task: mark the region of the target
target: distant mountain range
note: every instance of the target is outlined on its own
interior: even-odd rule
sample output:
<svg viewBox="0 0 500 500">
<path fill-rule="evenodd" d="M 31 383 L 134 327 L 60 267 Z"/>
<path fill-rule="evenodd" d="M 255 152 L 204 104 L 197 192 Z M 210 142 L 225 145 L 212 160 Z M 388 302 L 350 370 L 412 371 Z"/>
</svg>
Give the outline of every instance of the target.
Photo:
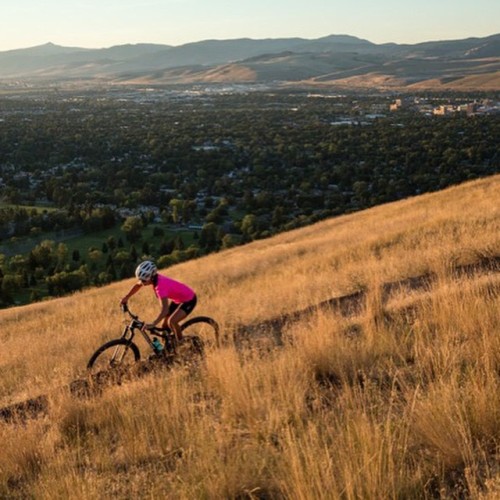
<svg viewBox="0 0 500 500">
<path fill-rule="evenodd" d="M 300 38 L 262 39 L 209 40 L 177 46 L 150 44 L 123 45 L 102 49 L 90 49 L 57 46 L 51 43 L 31 48 L 0 52 L 0 79 L 7 80 L 71 81 L 94 80 L 125 84 L 137 84 L 262 83 L 277 82 L 315 86 L 330 86 L 360 88 L 452 89 L 461 90 L 500 90 L 500 33 L 484 38 L 471 38 L 460 40 L 428 42 L 411 45 L 390 43 L 378 44 L 349 35 L 336 35 L 310 40 Z"/>
</svg>

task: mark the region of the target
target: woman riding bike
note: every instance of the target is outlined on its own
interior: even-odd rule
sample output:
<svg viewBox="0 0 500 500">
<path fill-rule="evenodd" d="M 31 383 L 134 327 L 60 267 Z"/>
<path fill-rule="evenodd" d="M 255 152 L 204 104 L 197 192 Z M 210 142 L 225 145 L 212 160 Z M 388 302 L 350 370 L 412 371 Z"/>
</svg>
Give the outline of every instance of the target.
<svg viewBox="0 0 500 500">
<path fill-rule="evenodd" d="M 163 328 L 169 327 L 175 334 L 178 341 L 182 343 L 182 335 L 179 323 L 193 311 L 197 302 L 197 298 L 195 292 L 185 284 L 158 273 L 156 265 L 150 261 L 144 261 L 136 268 L 135 275 L 139 281 L 133 285 L 129 292 L 122 298 L 121 304 L 126 304 L 131 297 L 145 286 L 153 286 L 154 293 L 159 300 L 161 305 L 161 311 L 152 323 L 145 323 L 143 329 L 150 329 L 159 325 Z"/>
</svg>

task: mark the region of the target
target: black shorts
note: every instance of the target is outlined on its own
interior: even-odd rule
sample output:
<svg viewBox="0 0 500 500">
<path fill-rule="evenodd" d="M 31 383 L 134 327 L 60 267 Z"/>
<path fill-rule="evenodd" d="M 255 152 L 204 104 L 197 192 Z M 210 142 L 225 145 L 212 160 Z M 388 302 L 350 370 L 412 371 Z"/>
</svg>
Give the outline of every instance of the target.
<svg viewBox="0 0 500 500">
<path fill-rule="evenodd" d="M 180 309 L 186 313 L 186 315 L 190 314 L 194 309 L 197 303 L 197 296 L 195 295 L 191 300 L 183 303 L 179 303 L 171 302 L 169 306 L 168 314 L 169 316 L 176 312 L 176 311 Z"/>
</svg>

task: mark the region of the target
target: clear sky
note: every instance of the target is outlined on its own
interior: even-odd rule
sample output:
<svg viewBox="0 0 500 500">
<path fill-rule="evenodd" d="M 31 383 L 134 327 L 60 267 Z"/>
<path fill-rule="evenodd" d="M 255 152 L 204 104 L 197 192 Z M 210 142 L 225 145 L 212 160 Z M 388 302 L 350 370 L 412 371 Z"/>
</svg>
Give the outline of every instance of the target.
<svg viewBox="0 0 500 500">
<path fill-rule="evenodd" d="M 390 42 L 405 43 L 487 36 L 500 32 L 500 0 L 0 0 L 0 51 L 41 45 L 50 41 L 58 45 L 92 48 L 131 43 L 156 43 L 174 45 L 209 39 L 302 37 L 310 39 L 335 34 L 348 34 L 379 43 Z"/>
</svg>

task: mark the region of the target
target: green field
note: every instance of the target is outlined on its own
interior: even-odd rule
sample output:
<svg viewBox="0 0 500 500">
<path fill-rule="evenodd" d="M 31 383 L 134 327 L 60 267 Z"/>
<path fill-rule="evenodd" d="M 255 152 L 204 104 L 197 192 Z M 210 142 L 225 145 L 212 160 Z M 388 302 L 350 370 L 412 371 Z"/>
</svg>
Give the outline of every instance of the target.
<svg viewBox="0 0 500 500">
<path fill-rule="evenodd" d="M 71 236 L 61 236 L 61 232 L 48 232 L 32 237 L 13 238 L 0 246 L 0 254 L 8 258 L 17 255 L 27 256 L 31 250 L 44 241 L 54 241 L 56 245 L 63 244 L 67 247 L 66 262 L 71 270 L 78 269 L 81 265 L 86 264 L 92 276 L 92 282 L 96 284 L 102 284 L 99 273 L 107 271 L 109 255 L 115 256 L 122 249 L 133 254 L 132 248 L 134 246 L 138 261 L 146 254 L 154 259 L 160 258 L 160 246 L 163 240 L 168 241 L 180 235 L 185 249 L 196 243 L 195 234 L 192 230 L 176 229 L 168 228 L 162 224 L 150 224 L 142 230 L 141 239 L 131 244 L 121 230 L 121 224 L 117 224 L 112 228 L 88 234 L 79 233 L 71 235 L 70 231 L 65 232 Z M 45 279 L 38 276 L 35 283 L 28 288 L 21 288 L 11 294 L 15 304 L 24 304 L 43 299 L 50 294 Z M 114 238 L 117 246 L 114 253 L 109 248 L 108 241 L 110 237 Z M 123 262 L 123 256 L 121 261 L 114 261 L 117 274 Z M 129 271 L 133 275 L 133 269 L 136 264 L 128 259 Z M 155 229 L 163 230 L 163 235 L 159 236 L 154 235 Z M 78 259 L 74 262 L 73 255 L 78 251 Z M 30 282 L 36 273 L 29 272 Z M 91 255 L 90 250 L 98 250 L 95 254 Z M 147 252 L 144 251 L 144 244 L 148 245 Z"/>
<path fill-rule="evenodd" d="M 126 239 L 124 234 L 120 229 L 121 225 L 119 224 L 112 228 L 88 234 L 81 234 L 67 237 L 61 236 L 61 232 L 50 232 L 42 233 L 34 237 L 27 237 L 13 238 L 0 244 L 0 253 L 9 256 L 28 253 L 30 250 L 43 241 L 49 240 L 66 244 L 70 253 L 77 249 L 82 256 L 86 255 L 90 247 L 91 248 L 101 249 L 103 244 L 112 236 L 118 241 L 121 238 L 126 249 L 130 248 L 131 244 Z M 143 243 L 146 242 L 151 245 L 153 249 L 158 249 L 162 239 L 168 240 L 180 234 L 187 249 L 194 241 L 194 232 L 191 230 L 175 230 L 166 228 L 164 224 L 149 224 L 142 232 L 142 238 L 134 244 L 139 253 Z M 158 237 L 153 236 L 153 232 L 155 228 L 161 228 L 164 232 L 164 236 Z M 71 234 L 71 230 L 65 232 Z"/>
<path fill-rule="evenodd" d="M 190 246 L 194 240 L 194 236 L 192 231 L 179 231 L 168 229 L 162 224 L 151 224 L 142 230 L 142 238 L 136 242 L 132 244 L 128 242 L 124 234 L 120 229 L 120 224 L 110 229 L 83 235 L 64 241 L 70 252 L 78 249 L 83 259 L 87 255 L 89 248 L 95 248 L 101 251 L 103 243 L 107 242 L 108 238 L 114 237 L 117 242 L 121 238 L 125 249 L 129 249 L 133 244 L 140 255 L 142 246 L 146 241 L 154 251 L 158 250 L 162 239 L 168 240 L 178 235 L 181 235 L 186 248 Z M 164 232 L 164 236 L 156 237 L 153 234 L 155 228 L 161 228 Z"/>
</svg>

